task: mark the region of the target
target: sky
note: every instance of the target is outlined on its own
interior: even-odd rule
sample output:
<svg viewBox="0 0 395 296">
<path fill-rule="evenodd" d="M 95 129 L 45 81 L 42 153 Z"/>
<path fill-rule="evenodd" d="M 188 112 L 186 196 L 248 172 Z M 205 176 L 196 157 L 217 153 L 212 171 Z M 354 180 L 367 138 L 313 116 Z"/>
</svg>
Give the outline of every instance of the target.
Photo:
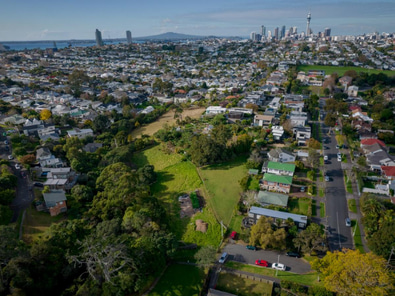
<svg viewBox="0 0 395 296">
<path fill-rule="evenodd" d="M 332 35 L 356 35 L 375 32 L 395 32 L 395 0 L 262 0 L 258 1 L 248 0 L 201 0 L 197 1 L 181 0 L 71 0 L 64 1 L 56 0 L 0 0 L 0 41 L 62 40 L 79 39 L 95 39 L 95 29 L 101 30 L 103 39 L 126 38 L 125 30 L 130 30 L 134 37 L 150 36 L 168 32 L 173 32 L 194 35 L 237 36 L 246 37 L 253 31 L 260 32 L 261 24 L 271 31 L 276 27 L 281 28 L 284 24 L 287 30 L 290 26 L 296 26 L 299 33 L 306 30 L 306 20 L 308 12 L 311 11 L 311 22 L 310 26 L 314 34 L 328 27 L 332 29 Z"/>
</svg>

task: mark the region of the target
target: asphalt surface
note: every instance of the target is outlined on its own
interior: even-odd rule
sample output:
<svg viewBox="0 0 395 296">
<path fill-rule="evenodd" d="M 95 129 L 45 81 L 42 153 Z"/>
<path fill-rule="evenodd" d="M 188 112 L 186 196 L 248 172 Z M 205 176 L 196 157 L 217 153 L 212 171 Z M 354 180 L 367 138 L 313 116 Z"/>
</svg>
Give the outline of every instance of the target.
<svg viewBox="0 0 395 296">
<path fill-rule="evenodd" d="M 25 178 L 21 174 L 22 169 L 16 169 L 14 165 L 18 162 L 14 159 L 13 160 L 9 160 L 11 169 L 17 177 L 18 179 L 16 191 L 16 196 L 12 203 L 10 207 L 13 212 L 13 216 L 12 217 L 11 222 L 16 222 L 18 218 L 20 213 L 24 210 L 29 207 L 34 198 L 32 191 L 29 190 L 28 182 L 28 175 L 25 169 Z M 4 130 L 0 128 L 1 141 L 0 146 L 0 150 L 1 158 L 8 160 L 8 156 L 12 153 L 12 148 L 10 142 L 9 137 L 2 136 Z M 6 145 L 3 141 L 8 140 L 9 144 L 8 143 L 9 150 L 6 150 Z"/>
<path fill-rule="evenodd" d="M 344 248 L 354 249 L 351 227 L 347 227 L 345 221 L 349 216 L 343 172 L 340 161 L 337 160 L 337 152 L 345 152 L 345 150 L 340 150 L 336 148 L 337 143 L 334 130 L 328 137 L 327 134 L 330 129 L 323 124 L 321 126 L 324 144 L 322 145 L 329 149 L 323 149 L 324 155 L 327 155 L 329 159 L 329 163 L 325 165 L 324 169 L 326 173 L 330 178 L 330 182 L 326 182 L 325 200 L 326 206 L 326 225 L 329 248 L 331 251 L 340 250 Z"/>
<path fill-rule="evenodd" d="M 310 272 L 311 270 L 310 264 L 301 258 L 288 257 L 285 253 L 280 252 L 263 250 L 259 249 L 255 251 L 246 249 L 246 246 L 234 243 L 229 243 L 223 248 L 222 252 L 226 252 L 230 255 L 227 260 L 235 261 L 247 264 L 255 264 L 255 261 L 259 259 L 267 261 L 270 267 L 272 263 L 277 263 L 278 261 L 286 265 L 286 271 L 302 274 Z"/>
</svg>

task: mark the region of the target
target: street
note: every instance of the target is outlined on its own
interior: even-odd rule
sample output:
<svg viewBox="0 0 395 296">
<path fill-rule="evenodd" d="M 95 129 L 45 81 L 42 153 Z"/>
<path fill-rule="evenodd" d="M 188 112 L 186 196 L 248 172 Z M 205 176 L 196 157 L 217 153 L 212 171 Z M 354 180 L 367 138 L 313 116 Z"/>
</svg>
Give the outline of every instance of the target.
<svg viewBox="0 0 395 296">
<path fill-rule="evenodd" d="M 311 271 L 310 264 L 305 261 L 304 259 L 291 257 L 286 256 L 284 252 L 269 251 L 260 249 L 256 251 L 246 249 L 247 246 L 233 243 L 229 243 L 223 248 L 222 252 L 227 252 L 229 255 L 228 260 L 236 261 L 247 264 L 254 264 L 257 259 L 265 260 L 269 263 L 269 267 L 273 263 L 279 262 L 285 264 L 287 267 L 286 271 L 288 271 L 300 274 L 307 273 Z"/>
</svg>

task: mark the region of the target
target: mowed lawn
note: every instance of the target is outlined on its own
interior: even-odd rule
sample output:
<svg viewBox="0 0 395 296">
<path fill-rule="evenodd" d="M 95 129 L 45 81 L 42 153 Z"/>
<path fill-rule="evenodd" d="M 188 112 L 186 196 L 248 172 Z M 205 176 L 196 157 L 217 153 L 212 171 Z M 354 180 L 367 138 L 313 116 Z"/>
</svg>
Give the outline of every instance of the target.
<svg viewBox="0 0 395 296">
<path fill-rule="evenodd" d="M 200 291 L 202 288 L 205 276 L 205 274 L 202 269 L 192 265 L 173 264 L 168 267 L 163 275 L 155 287 L 148 295 L 151 296 L 182 296 L 186 295 L 190 296 L 199 295 Z"/>
<path fill-rule="evenodd" d="M 273 283 L 268 283 L 264 281 L 261 282 L 246 278 L 240 277 L 234 274 L 221 272 L 219 276 L 218 281 L 216 287 L 219 290 L 241 296 L 268 296 L 272 295 Z"/>
<path fill-rule="evenodd" d="M 395 76 L 395 71 L 386 70 L 370 69 L 369 69 L 358 67 L 349 66 L 345 67 L 330 66 L 314 65 L 301 65 L 297 67 L 298 71 L 304 71 L 306 72 L 310 70 L 323 70 L 325 71 L 325 75 L 329 75 L 333 73 L 337 73 L 339 76 L 343 76 L 346 71 L 350 70 L 354 70 L 358 73 L 363 72 L 371 74 L 374 74 L 383 73 L 389 76 Z"/>
<path fill-rule="evenodd" d="M 23 240 L 28 243 L 31 243 L 38 238 L 43 235 L 48 228 L 49 228 L 52 223 L 57 223 L 65 219 L 65 216 L 61 214 L 57 216 L 53 217 L 48 213 L 44 212 L 39 212 L 32 206 L 26 210 L 25 218 L 23 222 Z"/>
<path fill-rule="evenodd" d="M 176 123 L 177 119 L 178 118 L 174 118 L 174 110 L 170 110 L 164 114 L 158 119 L 151 123 L 140 127 L 132 132 L 132 137 L 137 138 L 135 137 L 139 137 L 143 134 L 150 135 L 152 135 L 159 130 L 162 129 L 164 124 L 172 125 Z M 202 115 L 205 110 L 205 108 L 193 108 L 185 110 L 182 113 L 182 118 L 189 117 L 193 119 L 198 118 Z"/>
<path fill-rule="evenodd" d="M 240 192 L 243 192 L 238 182 L 247 175 L 247 170 L 245 166 L 246 157 L 239 157 L 234 160 L 220 164 L 207 166 L 199 170 L 208 194 L 208 201 L 217 215 L 218 219 L 223 221 L 225 225 L 229 226 L 232 216 L 232 214 L 240 198 Z"/>
</svg>

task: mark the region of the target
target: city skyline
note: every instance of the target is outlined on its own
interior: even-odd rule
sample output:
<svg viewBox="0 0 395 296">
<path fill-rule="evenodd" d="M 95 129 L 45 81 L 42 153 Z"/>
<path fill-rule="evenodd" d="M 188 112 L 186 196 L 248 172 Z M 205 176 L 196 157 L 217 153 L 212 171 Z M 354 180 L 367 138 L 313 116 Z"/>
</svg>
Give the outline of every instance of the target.
<svg viewBox="0 0 395 296">
<path fill-rule="evenodd" d="M 307 13 L 310 12 L 312 16 L 310 27 L 315 35 L 319 31 L 323 32 L 327 27 L 331 28 L 332 35 L 356 35 L 375 32 L 387 32 L 391 33 L 395 31 L 395 1 L 354 0 L 340 1 L 341 0 L 300 1 L 296 3 L 291 0 L 284 0 L 279 3 L 267 0 L 259 1 L 224 0 L 212 1 L 203 0 L 197 3 L 188 3 L 178 0 L 165 2 L 161 1 L 147 1 L 143 2 L 119 0 L 115 3 L 101 0 L 72 1 L 57 3 L 56 1 L 42 0 L 36 1 L 16 0 L 8 2 L 2 6 L 2 16 L 0 20 L 0 41 L 60 40 L 79 39 L 93 39 L 94 33 L 97 27 L 102 33 L 103 39 L 120 38 L 125 38 L 125 31 L 130 30 L 135 37 L 155 35 L 167 32 L 172 32 L 195 35 L 236 36 L 247 37 L 253 31 L 259 32 L 262 24 L 269 30 L 273 31 L 277 27 L 297 27 L 299 32 L 305 31 Z"/>
</svg>

